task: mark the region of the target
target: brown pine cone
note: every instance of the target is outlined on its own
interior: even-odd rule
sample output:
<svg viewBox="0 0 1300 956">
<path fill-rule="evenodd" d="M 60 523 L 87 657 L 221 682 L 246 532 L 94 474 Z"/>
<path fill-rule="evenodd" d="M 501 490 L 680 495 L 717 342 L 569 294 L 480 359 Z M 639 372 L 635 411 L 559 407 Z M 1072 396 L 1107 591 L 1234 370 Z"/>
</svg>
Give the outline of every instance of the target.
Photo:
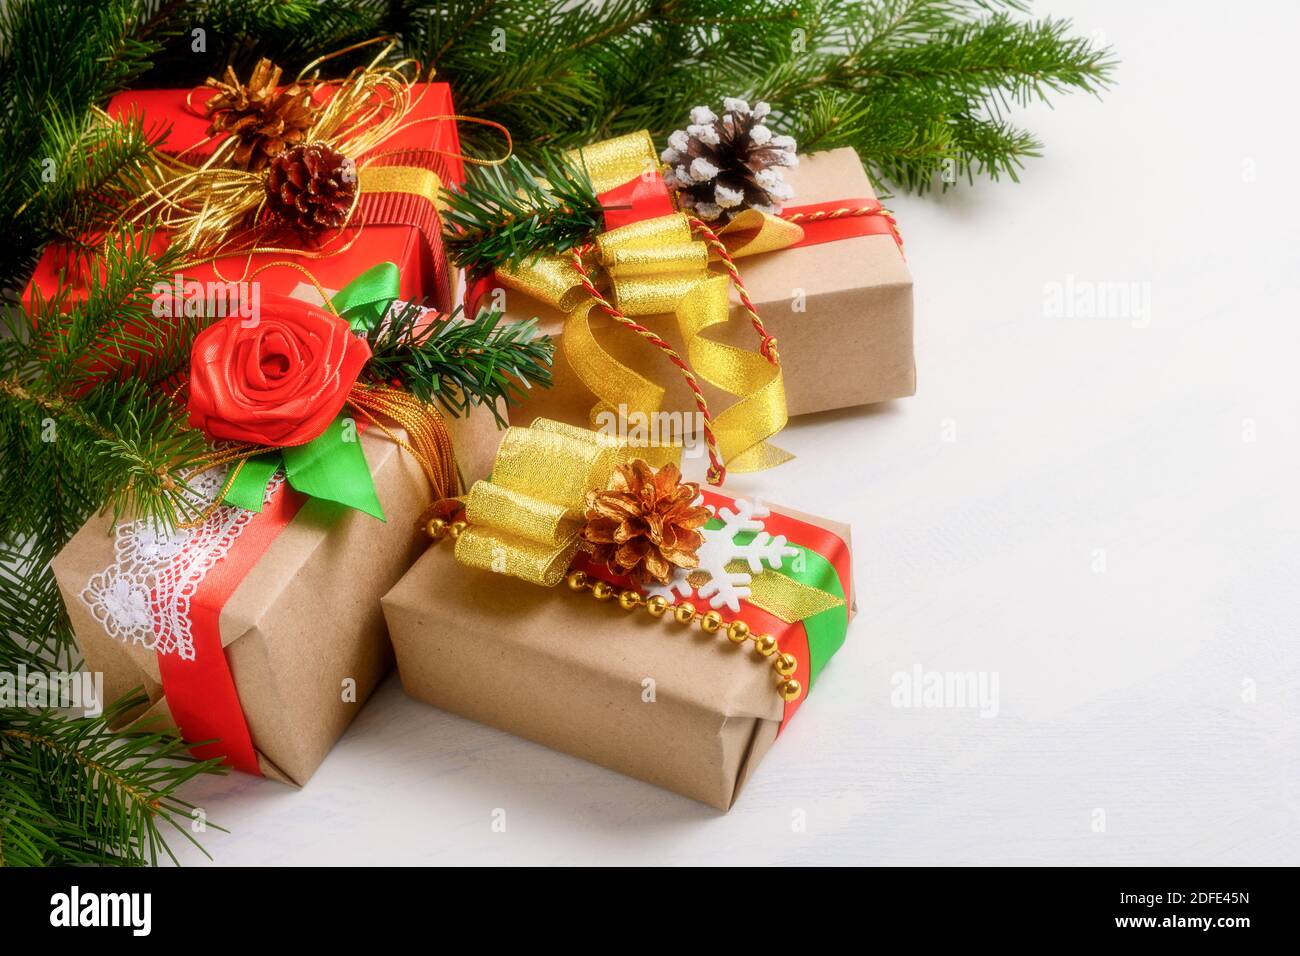
<svg viewBox="0 0 1300 956">
<path fill-rule="evenodd" d="M 668 464 L 656 472 L 642 460 L 638 459 L 618 467 L 604 490 L 588 492 L 586 499 L 586 522 L 581 536 L 593 546 L 593 558 L 616 573 L 628 575 L 638 587 L 652 579 L 663 585 L 668 582 L 675 568 L 694 568 L 698 566 L 697 552 L 704 540 L 700 530 L 710 518 L 709 510 L 693 504 L 699 496 L 698 483 L 682 482 L 677 466 Z"/>
<path fill-rule="evenodd" d="M 267 208 L 276 221 L 304 237 L 311 238 L 328 229 L 340 228 L 347 223 L 357 191 L 357 176 L 354 162 L 335 149 L 319 142 L 291 147 L 272 160 L 266 182 Z"/>
<path fill-rule="evenodd" d="M 238 142 L 231 161 L 235 167 L 255 171 L 260 170 L 286 149 L 302 142 L 315 120 L 318 108 L 314 103 L 309 89 L 293 84 L 277 92 L 282 70 L 263 57 L 257 64 L 247 85 L 241 84 L 231 67 L 227 67 L 224 81 L 209 77 L 205 84 L 219 91 L 207 102 L 206 111 L 211 120 L 208 135 L 227 133 Z"/>
</svg>

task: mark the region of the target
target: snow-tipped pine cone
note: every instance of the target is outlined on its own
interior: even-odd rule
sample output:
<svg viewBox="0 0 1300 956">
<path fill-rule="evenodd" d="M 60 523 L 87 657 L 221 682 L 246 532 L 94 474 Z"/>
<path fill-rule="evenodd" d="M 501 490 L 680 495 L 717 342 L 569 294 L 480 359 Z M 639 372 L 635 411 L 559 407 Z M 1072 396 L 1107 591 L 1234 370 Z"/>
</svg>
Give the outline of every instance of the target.
<svg viewBox="0 0 1300 956">
<path fill-rule="evenodd" d="M 792 188 L 784 181 L 783 168 L 798 165 L 794 138 L 775 134 L 762 122 L 770 112 L 769 104 L 760 101 L 751 109 L 746 101 L 734 98 L 723 99 L 724 112 L 720 117 L 707 107 L 699 105 L 690 111 L 691 124 L 671 134 L 661 159 L 671 167 L 664 177 L 668 187 L 676 193 L 681 207 L 705 220 L 727 222 L 745 208 L 778 214 L 784 201 L 794 196 Z"/>
<path fill-rule="evenodd" d="M 311 238 L 328 229 L 342 228 L 348 220 L 358 187 L 355 163 L 340 152 L 321 143 L 311 143 L 293 147 L 276 156 L 271 162 L 266 182 L 267 209 L 275 220 L 306 238 Z"/>
</svg>

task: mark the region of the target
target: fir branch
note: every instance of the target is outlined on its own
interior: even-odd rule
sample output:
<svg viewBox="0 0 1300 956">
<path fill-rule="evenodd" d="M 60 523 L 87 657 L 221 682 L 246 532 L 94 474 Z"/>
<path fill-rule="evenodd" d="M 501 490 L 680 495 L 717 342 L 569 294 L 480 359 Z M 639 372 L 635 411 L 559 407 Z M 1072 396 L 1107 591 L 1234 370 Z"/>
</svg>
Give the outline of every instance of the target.
<svg viewBox="0 0 1300 956">
<path fill-rule="evenodd" d="M 50 565 L 65 537 L 64 529 L 57 527 L 59 512 L 49 512 L 49 526 L 38 531 L 4 536 L 0 540 L 0 624 L 0 670 L 14 671 L 20 663 L 32 668 L 47 666 L 69 669 L 76 665 L 78 658 L 71 626 Z"/>
<path fill-rule="evenodd" d="M 56 499 L 71 495 L 67 513 L 85 518 L 99 506 L 111 508 L 116 515 L 128 514 L 174 525 L 195 517 L 195 509 L 184 474 L 198 465 L 209 450 L 201 434 L 185 425 L 182 408 L 148 382 L 128 379 L 105 382 L 77 399 L 56 393 L 43 393 L 9 381 L 0 384 L 0 431 L 7 459 L 0 467 L 4 482 L 13 479 L 18 483 L 0 493 L 0 516 L 21 522 L 45 501 L 55 504 Z"/>
<path fill-rule="evenodd" d="M 427 17 L 422 24 L 421 42 L 427 64 L 434 72 L 439 69 L 445 57 L 456 49 L 472 28 L 476 28 L 498 5 L 497 0 L 452 0 L 427 10 Z"/>
<path fill-rule="evenodd" d="M 586 241 L 598 231 L 602 221 L 600 202 L 586 173 L 563 156 L 548 154 L 539 168 L 512 157 L 502 166 L 477 169 L 460 189 L 444 191 L 444 241 L 452 262 L 478 275 L 500 265 L 512 265 L 545 252 L 562 252 Z"/>
<path fill-rule="evenodd" d="M 1003 13 L 985 20 L 949 26 L 932 34 L 927 40 L 874 58 L 857 58 L 848 65 L 852 78 L 887 88 L 924 81 L 999 110 L 1073 89 L 1094 94 L 1105 88 L 1110 65 L 1109 53 L 1094 49 L 1086 39 L 1069 37 L 1070 22 L 1051 19 L 1027 23 L 1016 22 Z"/>
<path fill-rule="evenodd" d="M 538 333 L 536 321 L 504 323 L 499 312 L 483 310 L 472 320 L 456 313 L 431 319 L 427 311 L 415 305 L 407 305 L 368 333 L 372 356 L 365 373 L 377 382 L 398 382 L 423 402 L 439 404 L 454 417 L 466 414 L 476 405 L 487 405 L 503 428 L 507 423 L 502 407 L 521 401 L 532 386 L 549 387 L 553 344 L 550 338 Z"/>
<path fill-rule="evenodd" d="M 56 110 L 44 117 L 42 142 L 51 155 L 32 171 L 29 200 L 18 214 L 29 212 L 42 226 L 45 239 L 85 247 L 88 241 L 102 235 L 130 204 L 138 199 L 146 187 L 145 165 L 168 134 L 168 129 L 153 120 L 137 115 L 110 122 L 100 115 L 87 115 L 73 118 Z"/>
<path fill-rule="evenodd" d="M 72 634 L 49 566 L 52 559 L 90 515 L 101 507 L 172 522 L 192 517 L 193 507 L 183 475 L 208 451 L 201 435 L 185 424 L 181 407 L 156 382 L 184 366 L 199 323 L 196 319 L 164 319 L 154 315 L 147 295 L 155 283 L 169 281 L 175 264 L 171 255 L 149 253 L 150 235 L 125 232 L 108 245 L 108 262 L 92 270 L 84 301 L 73 303 L 66 287 L 47 301 L 38 296 L 30 310 L 12 310 L 0 331 L 0 609 L 4 641 L 29 643 L 32 655 L 72 661 Z"/>
<path fill-rule="evenodd" d="M 176 794 L 179 787 L 200 774 L 225 772 L 218 760 L 198 760 L 190 756 L 187 745 L 174 734 L 143 731 L 122 732 L 110 729 L 132 711 L 148 701 L 139 697 L 123 700 L 95 718 L 71 718 L 51 710 L 0 709 L 0 851 L 3 865 L 155 865 L 162 854 L 177 862 L 163 832 L 177 833 L 202 850 L 188 826 L 194 807 Z"/>
<path fill-rule="evenodd" d="M 84 130 L 90 108 L 146 71 L 159 46 L 134 34 L 147 7 L 145 0 L 108 0 L 90 5 L 76 0 L 16 0 L 0 7 L 0 142 L 0 167 L 8 171 L 0 180 L 0 218 L 8 223 L 5 247 L 0 252 L 0 290 L 7 291 L 24 281 L 40 247 L 52 237 L 59 221 L 39 198 L 50 194 L 55 211 L 74 209 L 66 178 L 83 176 L 75 159 L 59 162 L 68 152 L 69 130 Z"/>
<path fill-rule="evenodd" d="M 6 357 L 15 367 L 0 364 L 0 376 L 37 377 L 51 388 L 77 394 L 101 382 L 122 377 L 129 367 L 132 379 L 157 380 L 167 376 L 183 363 L 199 323 L 156 313 L 151 291 L 160 285 L 169 287 L 184 255 L 175 247 L 154 254 L 154 230 L 137 230 L 127 224 L 90 249 L 74 254 L 67 268 L 77 274 L 86 292 L 83 301 L 73 302 L 66 282 L 48 299 L 35 289 L 27 312 L 9 321 L 18 350 Z"/>
<path fill-rule="evenodd" d="M 725 4 L 690 0 L 609 4 L 561 4 L 540 0 L 499 0 L 452 28 L 428 12 L 434 4 L 413 2 L 389 22 L 413 55 L 437 55 L 439 76 L 453 83 L 462 110 L 506 123 L 523 157 L 647 127 L 658 143 L 682 124 L 690 106 L 734 95 L 767 100 L 774 106 L 773 128 L 795 136 L 803 150 L 854 146 L 878 184 L 918 191 L 978 175 L 1012 175 L 1040 148 L 1033 136 L 1006 123 L 1009 107 L 1075 90 L 1096 93 L 1108 86 L 1115 64 L 1112 53 L 1070 33 L 1070 23 L 1061 20 L 1021 21 L 1029 5 L 1021 0 L 731 0 Z M 469 129 L 466 142 L 485 143 L 481 130 Z M 841 103 L 848 112 L 830 112 L 829 103 Z"/>
</svg>

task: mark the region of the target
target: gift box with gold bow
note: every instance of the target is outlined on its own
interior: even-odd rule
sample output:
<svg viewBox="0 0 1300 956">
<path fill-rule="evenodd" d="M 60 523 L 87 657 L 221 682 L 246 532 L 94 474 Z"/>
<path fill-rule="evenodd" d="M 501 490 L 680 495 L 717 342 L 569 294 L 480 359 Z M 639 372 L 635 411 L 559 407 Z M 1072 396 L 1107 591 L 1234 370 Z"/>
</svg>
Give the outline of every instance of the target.
<svg viewBox="0 0 1300 956">
<path fill-rule="evenodd" d="M 434 544 L 382 601 L 404 688 L 414 698 L 614 769 L 726 810 L 844 640 L 853 608 L 849 530 L 844 524 L 727 497 L 684 481 L 671 461 L 655 469 L 639 457 L 641 450 L 607 435 L 544 419 L 528 427 L 511 427 L 501 441 L 490 480 L 475 483 L 460 513 L 430 523 Z"/>
<path fill-rule="evenodd" d="M 736 423 L 750 415 L 747 434 L 732 433 L 727 457 L 779 429 L 786 416 L 878 402 L 915 393 L 912 321 L 912 282 L 895 223 L 879 204 L 856 152 L 846 148 L 803 156 L 799 166 L 784 172 L 796 195 L 778 216 L 743 215 L 717 233 L 732 255 L 752 305 L 779 351 L 783 402 L 776 402 L 774 377 L 759 359 L 764 346 L 735 287 L 728 293 L 724 265 L 701 237 L 682 225 L 654 173 L 659 163 L 648 136 L 641 134 L 587 147 L 580 156 L 606 208 L 606 229 L 590 256 L 592 274 L 611 300 L 690 362 L 710 406 Z M 508 319 L 540 318 L 543 330 L 562 339 L 556 351 L 553 387 L 516 408 L 512 420 L 520 424 L 542 416 L 581 425 L 593 425 L 601 409 L 662 410 L 689 417 L 697 408 L 689 386 L 656 349 L 592 305 L 566 255 L 498 269 L 490 279 L 471 287 L 470 304 L 503 308 Z M 748 401 L 750 412 L 733 407 Z"/>
<path fill-rule="evenodd" d="M 289 294 L 303 277 L 283 268 L 265 272 L 260 267 L 289 258 L 305 267 L 325 286 L 337 288 L 376 261 L 389 260 L 400 266 L 403 299 L 424 301 L 445 311 L 453 305 L 455 278 L 442 248 L 436 208 L 441 188 L 463 181 L 464 171 L 450 89 L 446 83 L 413 83 L 376 91 L 355 113 L 335 118 L 324 112 L 340 91 L 340 83 L 311 83 L 305 87 L 329 130 L 320 131 L 346 150 L 348 142 L 365 138 L 367 129 L 386 122 L 388 131 L 375 143 L 365 142 L 365 152 L 344 158 L 354 164 L 358 198 L 345 226 L 308 239 L 278 230 L 251 243 L 266 250 L 249 253 L 246 243 L 234 243 L 214 256 L 202 255 L 185 266 L 174 291 L 179 301 L 190 288 L 201 296 L 215 288 L 225 296 L 238 283 L 256 280 L 261 294 Z M 211 85 L 190 89 L 131 90 L 113 96 L 100 122 L 115 122 L 142 117 L 146 132 L 162 136 L 159 151 L 198 169 L 223 150 L 216 163 L 221 169 L 233 161 L 228 132 L 211 133 L 213 119 L 206 106 L 219 94 Z M 29 307 L 37 294 L 49 300 L 62 287 L 72 301 L 84 296 L 87 283 L 95 280 L 94 262 L 81 252 L 53 243 L 43 253 L 23 298 Z M 139 225 L 152 225 L 163 209 L 146 206 Z M 154 251 L 164 249 L 172 239 L 164 229 L 154 236 Z M 355 118 L 355 129 L 344 125 Z"/>
</svg>

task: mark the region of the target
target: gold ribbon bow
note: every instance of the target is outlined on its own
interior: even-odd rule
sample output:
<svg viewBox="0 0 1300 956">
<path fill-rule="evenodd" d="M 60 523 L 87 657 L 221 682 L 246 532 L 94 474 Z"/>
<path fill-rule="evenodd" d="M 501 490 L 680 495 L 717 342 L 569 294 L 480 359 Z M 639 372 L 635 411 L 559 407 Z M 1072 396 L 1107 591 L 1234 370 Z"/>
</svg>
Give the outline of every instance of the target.
<svg viewBox="0 0 1300 956">
<path fill-rule="evenodd" d="M 530 427 L 509 427 L 500 443 L 490 479 L 476 482 L 465 500 L 465 528 L 456 539 L 455 558 L 465 566 L 506 574 L 549 588 L 562 581 L 579 547 L 587 492 L 606 487 L 617 465 L 640 455 L 612 436 L 546 419 L 537 419 Z M 823 590 L 766 569 L 753 577 L 749 602 L 788 623 L 803 620 L 829 608 L 843 605 L 843 600 Z M 742 570 L 742 563 L 727 570 Z"/>
<path fill-rule="evenodd" d="M 626 446 L 613 437 L 547 419 L 538 419 L 531 427 L 509 427 L 500 442 L 490 481 L 477 481 L 466 498 L 465 517 L 468 526 L 456 540 L 455 557 L 469 567 L 508 574 L 536 584 L 554 587 L 563 577 L 577 549 L 587 490 L 604 487 L 617 464 L 628 457 Z"/>
<path fill-rule="evenodd" d="M 694 236 L 687 216 L 677 213 L 622 226 L 598 236 L 592 258 L 602 269 L 616 307 L 629 317 L 673 313 L 686 346 L 686 357 L 697 376 L 738 399 L 714 418 L 713 429 L 723 460 L 732 471 L 754 471 L 776 466 L 792 456 L 766 442 L 788 422 L 781 369 L 758 352 L 715 341 L 704 334 L 730 320 L 729 276 L 709 270 L 716 251 Z M 665 389 L 624 364 L 599 345 L 590 323 L 594 301 L 583 287 L 582 277 L 569 256 L 553 256 L 495 270 L 499 284 L 521 291 L 566 313 L 563 352 L 578 376 L 597 398 L 591 418 L 620 409 L 648 415 L 661 411 Z M 598 190 L 619 184 L 658 167 L 649 135 L 643 132 L 596 144 L 579 152 Z M 716 232 L 732 258 L 784 249 L 803 239 L 801 226 L 749 209 Z"/>
</svg>

